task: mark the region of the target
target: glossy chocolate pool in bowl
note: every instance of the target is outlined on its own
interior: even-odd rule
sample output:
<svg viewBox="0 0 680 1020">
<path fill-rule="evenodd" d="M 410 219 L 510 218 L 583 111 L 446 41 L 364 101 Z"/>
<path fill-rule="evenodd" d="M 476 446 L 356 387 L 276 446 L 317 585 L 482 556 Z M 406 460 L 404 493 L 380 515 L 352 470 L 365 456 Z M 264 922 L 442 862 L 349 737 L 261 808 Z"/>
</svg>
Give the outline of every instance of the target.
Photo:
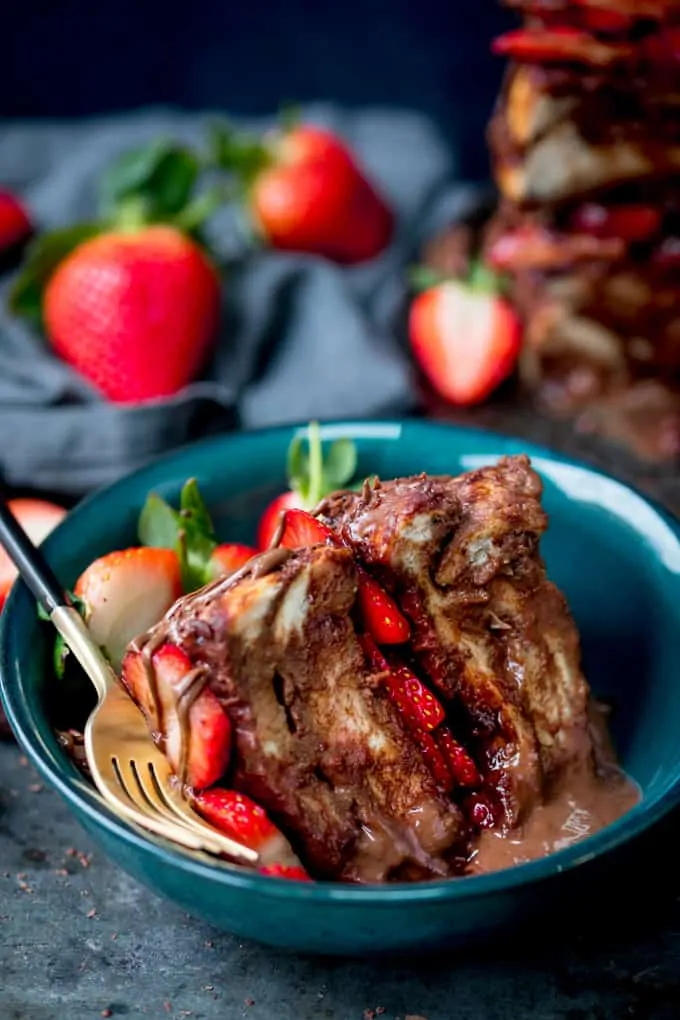
<svg viewBox="0 0 680 1020">
<path fill-rule="evenodd" d="M 48 634 L 38 622 L 29 595 L 21 585 L 12 593 L 2 622 L 2 692 L 14 730 L 30 758 L 113 860 L 145 884 L 195 914 L 240 935 L 309 952 L 357 953 L 414 950 L 469 942 L 471 938 L 499 932 L 535 914 L 585 896 L 622 858 L 621 849 L 680 802 L 680 641 L 680 530 L 676 522 L 630 489 L 601 474 L 517 441 L 457 428 L 421 423 L 341 424 L 326 427 L 326 436 L 351 435 L 359 447 L 362 471 L 388 478 L 417 472 L 456 473 L 491 463 L 510 453 L 528 452 L 545 485 L 543 502 L 551 522 L 542 546 L 550 575 L 567 596 L 582 637 L 585 673 L 597 696 L 611 707 L 611 730 L 622 765 L 641 790 L 641 801 L 599 832 L 531 862 L 467 878 L 387 887 L 288 882 L 251 874 L 186 853 L 136 832 L 112 816 L 60 747 L 50 722 L 48 690 Z M 283 486 L 285 454 L 293 430 L 278 429 L 206 441 L 157 462 L 80 505 L 47 543 L 48 554 L 66 585 L 98 554 L 134 543 L 137 514 L 149 490 L 173 499 L 188 476 L 196 476 L 225 538 L 251 541 L 258 512 Z"/>
</svg>

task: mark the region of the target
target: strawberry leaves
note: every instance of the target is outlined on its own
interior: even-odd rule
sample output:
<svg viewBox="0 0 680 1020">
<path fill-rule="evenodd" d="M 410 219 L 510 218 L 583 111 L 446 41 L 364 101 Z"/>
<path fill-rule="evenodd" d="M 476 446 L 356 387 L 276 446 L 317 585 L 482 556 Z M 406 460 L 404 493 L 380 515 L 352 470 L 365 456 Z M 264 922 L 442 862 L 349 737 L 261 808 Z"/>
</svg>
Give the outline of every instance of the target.
<svg viewBox="0 0 680 1020">
<path fill-rule="evenodd" d="M 312 509 L 319 501 L 332 492 L 343 487 L 353 478 L 357 467 L 357 453 L 355 445 L 351 440 L 344 438 L 334 441 L 328 449 L 324 451 L 318 422 L 311 422 L 308 427 L 306 441 L 300 436 L 296 436 L 292 441 L 288 450 L 287 473 L 290 489 L 298 493 L 305 507 Z"/>
<path fill-rule="evenodd" d="M 208 164 L 213 168 L 234 177 L 241 187 L 246 187 L 253 182 L 259 173 L 271 164 L 271 156 L 266 147 L 257 139 L 233 128 L 227 120 L 221 120 L 212 124 L 209 133 L 209 147 Z"/>
<path fill-rule="evenodd" d="M 195 154 L 189 149 L 165 139 L 157 139 L 148 145 L 124 152 L 107 170 L 102 179 L 100 189 L 100 202 L 102 214 L 105 218 L 116 218 L 132 200 L 140 207 L 145 222 L 163 222 L 175 216 L 185 207 L 191 196 L 199 175 L 199 163 Z"/>
<path fill-rule="evenodd" d="M 218 544 L 212 521 L 195 479 L 190 479 L 183 487 L 180 496 L 180 508 L 176 510 L 154 492 L 149 495 L 138 520 L 138 535 L 142 545 L 159 548 L 173 549 L 178 555 L 184 592 L 192 592 L 210 582 L 214 577 L 211 557 Z"/>
<path fill-rule="evenodd" d="M 9 301 L 10 309 L 15 315 L 27 318 L 39 326 L 42 324 L 42 297 L 45 286 L 58 264 L 80 244 L 100 232 L 101 224 L 94 222 L 73 225 L 38 237 L 29 244 L 23 267 L 10 292 Z"/>
<path fill-rule="evenodd" d="M 425 265 L 414 265 L 408 272 L 408 279 L 412 290 L 417 293 L 423 292 L 449 282 L 455 281 L 463 283 L 473 292 L 492 295 L 505 293 L 509 287 L 507 278 L 495 271 L 482 260 L 478 258 L 471 262 L 466 276 L 457 277 L 449 273 L 445 273 Z"/>
<path fill-rule="evenodd" d="M 29 319 L 38 327 L 43 325 L 42 305 L 45 287 L 59 264 L 83 242 L 108 231 L 123 230 L 133 231 L 156 223 L 175 227 L 205 246 L 201 233 L 204 223 L 225 201 L 224 187 L 199 188 L 200 173 L 203 168 L 198 156 L 187 146 L 162 138 L 123 153 L 105 171 L 99 182 L 99 217 L 89 222 L 79 223 L 41 235 L 29 245 L 21 272 L 10 293 L 10 307 L 14 314 Z"/>
</svg>

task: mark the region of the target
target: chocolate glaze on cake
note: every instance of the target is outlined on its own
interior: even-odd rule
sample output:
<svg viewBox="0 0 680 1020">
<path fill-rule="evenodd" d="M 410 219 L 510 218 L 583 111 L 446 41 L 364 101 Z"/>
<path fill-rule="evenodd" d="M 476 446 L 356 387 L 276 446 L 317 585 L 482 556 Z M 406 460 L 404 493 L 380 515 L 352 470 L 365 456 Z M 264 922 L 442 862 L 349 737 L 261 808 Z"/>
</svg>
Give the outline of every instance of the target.
<svg viewBox="0 0 680 1020">
<path fill-rule="evenodd" d="M 456 478 L 419 476 L 382 483 L 375 478 L 358 492 L 337 492 L 314 512 L 334 530 L 335 542 L 295 551 L 275 548 L 251 561 L 244 569 L 180 600 L 157 626 L 133 643 L 132 650 L 143 657 L 159 702 L 152 654 L 167 641 L 183 649 L 193 668 L 173 695 L 184 742 L 180 781 L 192 739 L 189 708 L 207 686 L 232 720 L 232 764 L 224 782 L 260 803 L 282 830 L 314 877 L 365 883 L 452 877 L 515 863 L 550 852 L 607 824 L 637 802 L 638 790 L 620 771 L 581 669 L 578 636 L 564 599 L 546 576 L 538 545 L 548 523 L 541 505 L 541 482 L 525 457 L 514 457 Z M 411 624 L 410 642 L 394 651 L 443 702 L 448 728 L 481 770 L 475 791 L 437 778 L 423 752 L 424 745 L 389 696 L 388 673 L 371 665 L 361 645 L 357 564 L 390 589 Z M 474 807 L 482 802 L 489 807 L 485 830 Z M 163 746 L 163 719 L 157 713 L 156 740 Z"/>
</svg>

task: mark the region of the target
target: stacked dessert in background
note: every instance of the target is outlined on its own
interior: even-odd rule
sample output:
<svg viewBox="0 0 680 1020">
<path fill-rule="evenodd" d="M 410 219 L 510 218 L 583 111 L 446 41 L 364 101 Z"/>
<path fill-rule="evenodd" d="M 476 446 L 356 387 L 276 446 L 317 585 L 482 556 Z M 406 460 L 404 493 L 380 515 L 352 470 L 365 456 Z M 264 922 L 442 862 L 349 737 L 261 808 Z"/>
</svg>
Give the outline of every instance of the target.
<svg viewBox="0 0 680 1020">
<path fill-rule="evenodd" d="M 500 206 L 485 229 L 482 243 L 485 261 L 509 275 L 511 296 L 525 328 L 519 375 L 532 394 L 552 411 L 576 413 L 649 455 L 665 458 L 680 451 L 680 0 L 504 0 L 523 17 L 523 26 L 495 40 L 494 50 L 511 59 L 488 133 L 492 162 Z"/>
</svg>

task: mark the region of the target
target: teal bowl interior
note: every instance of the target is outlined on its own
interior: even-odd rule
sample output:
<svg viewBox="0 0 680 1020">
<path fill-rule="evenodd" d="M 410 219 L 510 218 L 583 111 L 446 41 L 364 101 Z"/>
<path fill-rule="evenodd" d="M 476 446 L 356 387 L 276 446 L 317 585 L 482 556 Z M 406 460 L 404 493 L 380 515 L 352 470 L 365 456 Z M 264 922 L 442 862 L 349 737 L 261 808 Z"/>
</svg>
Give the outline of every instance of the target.
<svg viewBox="0 0 680 1020">
<path fill-rule="evenodd" d="M 239 935 L 303 951 L 342 954 L 424 949 L 461 943 L 493 932 L 545 908 L 583 882 L 607 872 L 614 856 L 680 802 L 680 529 L 676 521 L 629 488 L 603 474 L 520 441 L 432 423 L 349 423 L 324 425 L 323 437 L 352 436 L 360 452 L 360 472 L 388 478 L 417 472 L 456 473 L 493 462 L 505 454 L 528 452 L 545 485 L 544 504 L 551 522 L 542 547 L 550 575 L 566 595 L 581 632 L 585 672 L 597 695 L 613 703 L 613 735 L 624 767 L 642 789 L 642 802 L 615 824 L 583 842 L 544 859 L 501 872 L 466 879 L 385 887 L 355 887 L 329 883 L 303 884 L 267 878 L 218 864 L 143 835 L 113 816 L 63 753 L 53 734 L 47 710 L 46 685 L 53 684 L 49 668 L 49 630 L 37 620 L 34 603 L 22 583 L 15 586 L 3 615 L 0 639 L 0 681 L 7 714 L 26 753 L 111 858 L 139 880 L 196 915 Z M 253 541 L 256 520 L 269 499 L 285 488 L 284 459 L 293 427 L 213 438 L 163 458 L 81 503 L 47 541 L 45 550 L 60 579 L 68 586 L 95 556 L 135 543 L 138 512 L 150 489 L 174 500 L 187 477 L 196 477 L 208 502 L 222 540 Z"/>
</svg>

